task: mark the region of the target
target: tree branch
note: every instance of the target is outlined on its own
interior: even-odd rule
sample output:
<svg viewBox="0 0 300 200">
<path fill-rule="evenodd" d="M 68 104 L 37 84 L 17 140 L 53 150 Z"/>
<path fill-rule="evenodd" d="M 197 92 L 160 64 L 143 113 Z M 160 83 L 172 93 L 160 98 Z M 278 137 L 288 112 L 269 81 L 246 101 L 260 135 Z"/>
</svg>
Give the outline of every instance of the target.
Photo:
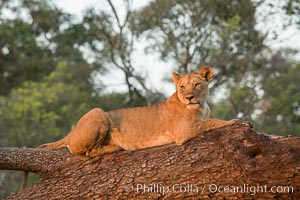
<svg viewBox="0 0 300 200">
<path fill-rule="evenodd" d="M 267 136 L 256 132 L 247 125 L 241 122 L 205 133 L 201 133 L 193 139 L 180 147 L 173 144 L 131 152 L 125 151 L 115 153 L 92 159 L 78 156 L 72 156 L 66 153 L 37 149 L 14 149 L 0 148 L 1 161 L 0 168 L 26 169 L 13 166 L 18 165 L 26 165 L 34 159 L 40 160 L 38 166 L 47 166 L 51 163 L 56 163 L 48 170 L 41 170 L 30 167 L 31 171 L 40 171 L 40 179 L 38 183 L 7 199 L 128 199 L 150 199 L 154 198 L 169 199 L 180 199 L 184 198 L 197 199 L 260 199 L 300 199 L 300 138 L 291 136 L 279 137 Z M 218 192 L 211 191 L 215 186 L 249 188 L 238 192 L 226 192 L 222 189 Z M 270 192 L 271 187 L 277 187 L 289 186 L 290 190 L 275 192 Z M 19 161 L 20 150 L 24 153 L 28 151 L 32 154 Z M 266 187 L 268 191 L 257 191 L 253 194 L 253 187 Z M 184 188 L 191 187 L 185 191 L 180 191 L 180 186 Z M 162 192 L 163 188 L 168 188 L 168 191 Z M 3 164 L 8 162 L 12 164 Z"/>
<path fill-rule="evenodd" d="M 11 170 L 24 171 L 33 172 L 39 174 L 45 173 L 51 171 L 61 164 L 64 163 L 66 158 L 73 157 L 69 153 L 58 151 L 48 151 L 43 149 L 33 148 L 24 148 L 2 147 L 0 151 L 0 169 L 7 170 Z"/>
<path fill-rule="evenodd" d="M 108 2 L 110 6 L 117 21 L 118 26 L 121 27 L 122 27 L 117 13 L 115 8 L 111 1 L 112 0 L 107 0 L 107 2 Z"/>
</svg>

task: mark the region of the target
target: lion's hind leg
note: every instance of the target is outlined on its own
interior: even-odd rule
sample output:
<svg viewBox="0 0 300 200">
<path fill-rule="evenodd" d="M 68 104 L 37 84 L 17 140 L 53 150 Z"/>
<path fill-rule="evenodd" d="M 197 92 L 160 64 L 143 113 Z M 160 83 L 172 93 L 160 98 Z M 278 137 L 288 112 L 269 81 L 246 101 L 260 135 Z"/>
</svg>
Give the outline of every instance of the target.
<svg viewBox="0 0 300 200">
<path fill-rule="evenodd" d="M 68 137 L 68 147 L 72 154 L 81 155 L 86 155 L 94 149 L 97 149 L 101 147 L 107 136 L 107 135 L 111 128 L 111 124 L 108 116 L 102 109 L 98 108 L 94 108 L 84 115 L 78 122 L 75 128 L 71 132 Z"/>
<path fill-rule="evenodd" d="M 120 135 L 118 130 L 115 128 L 111 128 L 109 136 L 108 135 L 105 142 L 103 143 L 106 143 L 102 145 L 94 148 L 89 151 L 86 152 L 86 156 L 91 157 L 96 157 L 111 153 L 116 152 L 124 149 L 118 145 L 112 137 L 116 136 L 114 135 L 116 134 Z M 109 123 L 112 125 L 112 123 L 110 119 L 108 119 Z"/>
</svg>

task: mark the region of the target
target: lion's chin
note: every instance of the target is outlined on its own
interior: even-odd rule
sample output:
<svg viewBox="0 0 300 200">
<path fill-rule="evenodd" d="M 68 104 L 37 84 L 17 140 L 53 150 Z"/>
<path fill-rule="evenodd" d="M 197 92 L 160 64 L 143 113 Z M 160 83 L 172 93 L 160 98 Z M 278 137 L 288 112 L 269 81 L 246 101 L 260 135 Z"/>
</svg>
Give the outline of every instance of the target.
<svg viewBox="0 0 300 200">
<path fill-rule="evenodd" d="M 201 105 L 197 104 L 189 104 L 185 107 L 188 109 L 193 110 L 199 109 L 199 106 Z"/>
</svg>

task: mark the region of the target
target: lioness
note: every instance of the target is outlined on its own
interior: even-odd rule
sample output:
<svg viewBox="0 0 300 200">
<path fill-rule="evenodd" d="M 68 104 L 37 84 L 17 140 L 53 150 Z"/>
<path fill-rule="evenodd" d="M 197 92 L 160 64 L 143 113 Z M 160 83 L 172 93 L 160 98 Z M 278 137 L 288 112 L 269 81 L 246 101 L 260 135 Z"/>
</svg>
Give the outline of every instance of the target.
<svg viewBox="0 0 300 200">
<path fill-rule="evenodd" d="M 207 100 L 209 92 L 208 85 L 213 75 L 213 71 L 211 67 L 204 67 L 197 73 L 189 73 L 181 77 L 177 73 L 173 73 L 173 80 L 176 85 L 177 91 L 165 101 L 155 105 L 142 107 L 121 109 L 108 112 L 104 112 L 102 109 L 98 108 L 93 109 L 84 115 L 78 122 L 75 128 L 66 136 L 62 139 L 56 142 L 41 145 L 40 147 L 54 150 L 67 147 L 72 154 L 79 155 L 85 155 L 90 157 L 94 157 L 110 153 L 121 150 L 134 150 L 163 145 L 175 142 L 177 145 L 181 145 L 198 134 L 212 129 L 227 125 L 234 124 L 234 120 L 228 121 L 224 121 L 216 119 L 207 119 L 210 115 L 210 110 L 207 104 Z"/>
</svg>

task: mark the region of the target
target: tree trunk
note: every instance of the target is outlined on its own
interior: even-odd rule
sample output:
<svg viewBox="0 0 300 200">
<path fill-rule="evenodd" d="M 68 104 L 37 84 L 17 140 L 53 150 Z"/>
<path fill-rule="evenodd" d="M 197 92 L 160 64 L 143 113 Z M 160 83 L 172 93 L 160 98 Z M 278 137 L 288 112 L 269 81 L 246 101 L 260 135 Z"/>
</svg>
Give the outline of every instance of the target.
<svg viewBox="0 0 300 200">
<path fill-rule="evenodd" d="M 180 199 L 184 198 L 193 199 L 300 199 L 300 138 L 289 136 L 268 136 L 255 132 L 248 125 L 241 123 L 236 124 L 207 132 L 198 136 L 180 147 L 173 144 L 141 150 L 135 152 L 123 151 L 92 159 L 85 157 L 73 156 L 66 152 L 29 148 L 0 148 L 0 169 L 29 171 L 36 173 L 40 176 L 39 182 L 8 198 L 9 199 L 134 199 Z"/>
</svg>

